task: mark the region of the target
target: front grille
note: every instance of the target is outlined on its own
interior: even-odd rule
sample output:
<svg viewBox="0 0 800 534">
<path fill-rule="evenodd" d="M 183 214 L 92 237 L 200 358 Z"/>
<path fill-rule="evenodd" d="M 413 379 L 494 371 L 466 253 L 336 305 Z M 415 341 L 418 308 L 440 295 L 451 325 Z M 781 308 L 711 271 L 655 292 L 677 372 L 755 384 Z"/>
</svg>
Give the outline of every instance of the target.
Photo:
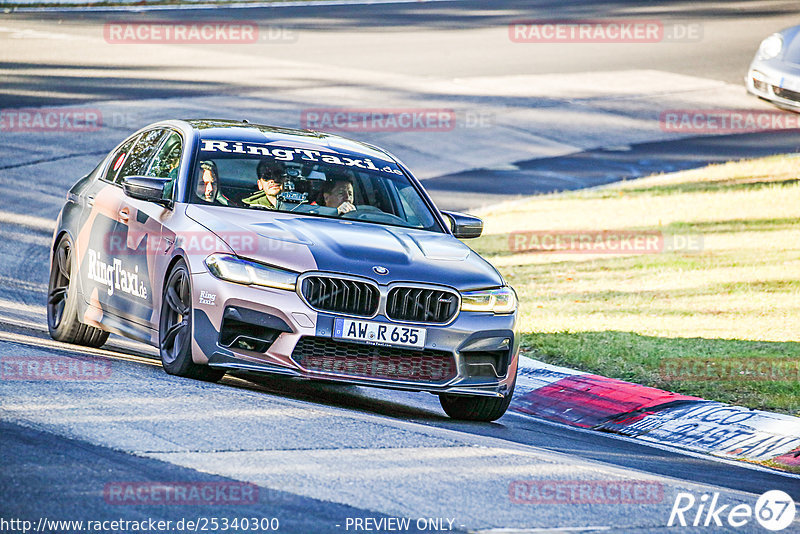
<svg viewBox="0 0 800 534">
<path fill-rule="evenodd" d="M 302 293 L 312 308 L 323 311 L 370 317 L 376 313 L 378 308 L 380 295 L 377 287 L 366 282 L 323 276 L 309 276 L 302 281 Z"/>
<path fill-rule="evenodd" d="M 393 320 L 432 323 L 445 323 L 451 320 L 458 310 L 458 297 L 453 292 L 447 291 L 423 288 L 399 287 L 391 290 L 388 295 L 386 307 L 386 315 Z"/>
<path fill-rule="evenodd" d="M 773 85 L 773 92 L 775 95 L 788 100 L 796 101 L 800 102 L 800 92 L 793 91 Z"/>
<path fill-rule="evenodd" d="M 413 382 L 442 382 L 454 378 L 457 374 L 456 366 L 453 354 L 444 351 L 430 350 L 415 350 L 341 342 L 326 338 L 314 337 L 302 337 L 298 342 L 292 354 L 292 359 L 302 367 L 311 371 L 366 378 L 389 379 Z"/>
</svg>

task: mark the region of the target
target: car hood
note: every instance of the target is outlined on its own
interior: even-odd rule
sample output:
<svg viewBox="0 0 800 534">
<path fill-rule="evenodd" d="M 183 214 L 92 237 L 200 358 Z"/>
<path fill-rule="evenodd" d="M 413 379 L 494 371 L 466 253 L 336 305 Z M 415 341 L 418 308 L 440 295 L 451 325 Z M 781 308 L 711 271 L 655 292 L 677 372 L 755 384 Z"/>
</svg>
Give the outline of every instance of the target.
<svg viewBox="0 0 800 534">
<path fill-rule="evenodd" d="M 462 290 L 500 286 L 504 282 L 494 267 L 452 235 L 356 221 L 296 214 L 198 205 L 192 204 L 186 208 L 186 215 L 219 236 L 237 255 L 300 272 L 316 270 L 343 273 L 371 278 L 382 284 L 397 281 L 425 282 L 446 285 Z M 389 270 L 387 275 L 377 275 L 373 267 L 383 267 Z"/>
<path fill-rule="evenodd" d="M 800 64 L 800 26 L 793 26 L 795 27 L 788 28 L 780 32 L 784 41 L 784 47 L 782 55 L 779 55 L 783 61 L 796 65 Z"/>
</svg>

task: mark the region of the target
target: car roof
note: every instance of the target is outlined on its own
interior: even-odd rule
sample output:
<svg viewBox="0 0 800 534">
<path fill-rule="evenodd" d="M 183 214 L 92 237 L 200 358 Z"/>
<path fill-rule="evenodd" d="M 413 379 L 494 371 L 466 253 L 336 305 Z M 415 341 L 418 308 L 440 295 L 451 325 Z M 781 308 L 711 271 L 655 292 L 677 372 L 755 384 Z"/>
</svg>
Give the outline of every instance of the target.
<svg viewBox="0 0 800 534">
<path fill-rule="evenodd" d="M 322 132 L 257 124 L 241 121 L 210 119 L 187 119 L 182 121 L 190 127 L 199 139 L 237 141 L 263 144 L 267 143 L 312 149 L 332 149 L 338 152 L 360 157 L 372 158 L 397 163 L 396 159 L 386 151 L 375 146 L 336 135 Z"/>
</svg>

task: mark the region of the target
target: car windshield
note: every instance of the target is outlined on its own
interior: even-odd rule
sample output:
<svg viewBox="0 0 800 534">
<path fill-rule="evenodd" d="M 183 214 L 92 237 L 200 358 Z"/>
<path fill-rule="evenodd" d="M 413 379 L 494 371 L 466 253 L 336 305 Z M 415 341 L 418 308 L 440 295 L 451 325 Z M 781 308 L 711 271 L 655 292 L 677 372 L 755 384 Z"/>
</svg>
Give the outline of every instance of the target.
<svg viewBox="0 0 800 534">
<path fill-rule="evenodd" d="M 326 217 L 335 217 L 437 231 L 441 230 L 430 210 L 416 189 L 395 163 L 336 151 L 328 148 L 302 148 L 242 142 L 202 140 L 193 171 L 190 199 L 191 203 L 216 205 L 244 209 L 290 212 Z"/>
</svg>

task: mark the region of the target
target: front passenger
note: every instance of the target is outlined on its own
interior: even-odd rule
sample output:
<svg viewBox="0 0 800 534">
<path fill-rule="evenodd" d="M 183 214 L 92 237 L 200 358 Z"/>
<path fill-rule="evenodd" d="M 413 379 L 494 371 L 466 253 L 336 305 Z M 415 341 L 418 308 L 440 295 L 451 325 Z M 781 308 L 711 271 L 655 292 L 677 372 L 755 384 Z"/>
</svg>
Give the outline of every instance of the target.
<svg viewBox="0 0 800 534">
<path fill-rule="evenodd" d="M 196 191 L 197 196 L 206 202 L 211 203 L 217 203 L 225 206 L 229 206 L 230 202 L 219 190 L 219 183 L 217 165 L 212 161 L 201 161 L 198 166 L 198 177 Z"/>
</svg>

